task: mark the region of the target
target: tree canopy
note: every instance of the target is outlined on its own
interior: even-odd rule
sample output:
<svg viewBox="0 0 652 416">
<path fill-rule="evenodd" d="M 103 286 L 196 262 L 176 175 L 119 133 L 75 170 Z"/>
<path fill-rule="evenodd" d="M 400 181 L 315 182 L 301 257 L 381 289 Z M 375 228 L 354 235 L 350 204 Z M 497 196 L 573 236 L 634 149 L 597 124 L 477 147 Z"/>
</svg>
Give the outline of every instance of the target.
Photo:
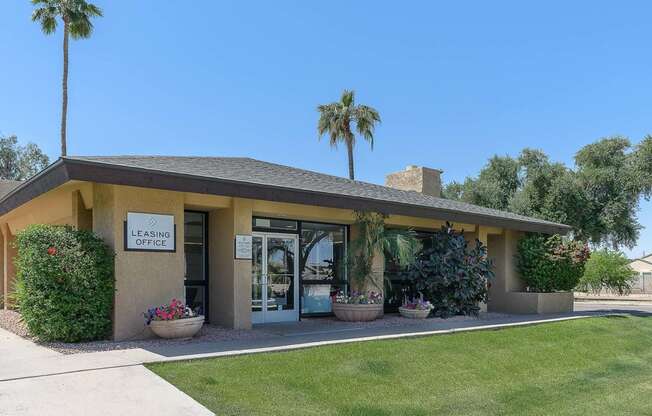
<svg viewBox="0 0 652 416">
<path fill-rule="evenodd" d="M 552 162 L 543 151 L 526 148 L 516 158 L 509 156 L 493 156 L 476 177 L 468 177 L 463 183 L 451 182 L 444 189 L 444 197 L 571 225 L 577 238 L 588 241 L 596 245 L 623 246 L 631 247 L 635 245 L 641 228 L 636 216 L 641 197 L 649 198 L 652 194 L 652 136 L 647 135 L 640 143 L 634 145 L 626 138 L 618 136 L 604 138 L 583 147 L 575 154 L 575 165 L 571 168 L 561 163 Z"/>
<path fill-rule="evenodd" d="M 19 145 L 17 137 L 13 134 L 8 136 L 0 136 L 0 179 L 9 180 L 24 180 L 29 178 L 45 168 L 49 163 L 49 159 L 35 143 L 28 143 L 24 146 Z"/>
</svg>

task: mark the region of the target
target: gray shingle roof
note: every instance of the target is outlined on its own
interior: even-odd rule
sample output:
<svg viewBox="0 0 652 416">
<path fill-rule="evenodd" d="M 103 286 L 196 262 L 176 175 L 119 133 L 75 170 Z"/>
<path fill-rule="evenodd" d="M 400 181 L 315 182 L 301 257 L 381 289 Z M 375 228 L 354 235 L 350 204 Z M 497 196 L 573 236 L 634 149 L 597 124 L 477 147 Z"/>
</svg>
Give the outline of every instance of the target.
<svg viewBox="0 0 652 416">
<path fill-rule="evenodd" d="M 0 179 L 0 198 L 1 198 L 8 194 L 16 188 L 21 184 L 24 183 L 21 181 Z"/>
<path fill-rule="evenodd" d="M 426 195 L 413 191 L 405 191 L 374 184 L 261 161 L 249 158 L 231 157 L 188 157 L 166 156 L 75 156 L 64 159 L 132 168 L 213 179 L 239 183 L 262 185 L 267 187 L 309 191 L 319 194 L 325 194 L 400 204 L 423 208 L 431 208 L 443 212 L 471 214 L 485 218 L 489 220 L 494 219 L 507 220 L 516 223 L 529 224 L 547 227 L 557 232 L 571 228 L 565 225 L 465 203 Z"/>
</svg>

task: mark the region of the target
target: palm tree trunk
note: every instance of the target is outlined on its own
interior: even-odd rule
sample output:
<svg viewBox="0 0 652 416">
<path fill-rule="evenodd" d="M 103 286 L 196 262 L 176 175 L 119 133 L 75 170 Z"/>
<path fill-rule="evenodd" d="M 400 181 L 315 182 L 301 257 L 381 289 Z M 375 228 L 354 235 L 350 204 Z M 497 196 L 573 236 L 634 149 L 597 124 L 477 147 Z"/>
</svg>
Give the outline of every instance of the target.
<svg viewBox="0 0 652 416">
<path fill-rule="evenodd" d="M 346 145 L 347 143 L 348 159 L 349 175 L 349 179 L 354 180 L 354 170 L 353 149 L 353 144 L 351 140 L 347 140 Z"/>
<path fill-rule="evenodd" d="M 61 126 L 61 156 L 63 157 L 67 155 L 66 137 L 67 123 L 68 88 L 68 55 L 69 33 L 69 23 L 64 19 L 63 55 L 63 68 L 62 91 L 62 103 Z"/>
</svg>

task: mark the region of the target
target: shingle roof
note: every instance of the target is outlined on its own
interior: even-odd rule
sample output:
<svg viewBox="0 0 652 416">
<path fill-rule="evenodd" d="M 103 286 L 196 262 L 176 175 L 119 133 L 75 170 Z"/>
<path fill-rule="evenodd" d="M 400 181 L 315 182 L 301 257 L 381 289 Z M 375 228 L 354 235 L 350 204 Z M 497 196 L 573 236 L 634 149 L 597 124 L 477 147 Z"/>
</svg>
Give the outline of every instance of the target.
<svg viewBox="0 0 652 416">
<path fill-rule="evenodd" d="M 477 218 L 485 218 L 490 224 L 492 220 L 501 220 L 500 224 L 504 225 L 506 221 L 517 229 L 557 232 L 567 232 L 571 227 L 556 223 L 465 203 L 426 195 L 413 191 L 405 191 L 374 184 L 261 161 L 249 158 L 233 157 L 188 157 L 166 156 L 76 156 L 64 158 L 66 160 L 168 173 L 179 175 L 212 179 L 238 184 L 251 184 L 263 186 L 267 188 L 310 192 L 315 195 L 328 195 L 336 197 L 346 197 L 435 210 L 440 213 L 470 214 Z M 518 224 L 536 226 L 534 227 L 519 227 Z"/>
<path fill-rule="evenodd" d="M 16 188 L 21 184 L 24 183 L 21 181 L 0 179 L 0 198 L 1 198 L 8 194 Z"/>
</svg>

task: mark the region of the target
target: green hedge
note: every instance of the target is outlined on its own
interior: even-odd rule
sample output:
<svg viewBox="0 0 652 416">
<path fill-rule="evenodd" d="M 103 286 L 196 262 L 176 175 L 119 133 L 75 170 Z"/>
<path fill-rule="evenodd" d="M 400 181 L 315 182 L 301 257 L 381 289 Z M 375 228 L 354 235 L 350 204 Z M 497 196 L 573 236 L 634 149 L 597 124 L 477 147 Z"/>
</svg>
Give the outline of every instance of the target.
<svg viewBox="0 0 652 416">
<path fill-rule="evenodd" d="M 15 261 L 17 269 L 17 305 L 31 335 L 43 341 L 54 341 L 75 342 L 102 339 L 111 334 L 111 316 L 114 294 L 114 254 L 102 240 L 91 232 L 66 226 L 32 225 L 17 235 L 16 242 L 18 253 Z"/>
<path fill-rule="evenodd" d="M 570 291 L 576 287 L 584 271 L 585 264 L 589 256 L 589 250 L 587 245 L 578 241 L 563 239 L 558 235 L 546 236 L 535 234 L 530 234 L 519 240 L 517 254 L 517 268 L 529 291 L 538 292 Z"/>
</svg>

